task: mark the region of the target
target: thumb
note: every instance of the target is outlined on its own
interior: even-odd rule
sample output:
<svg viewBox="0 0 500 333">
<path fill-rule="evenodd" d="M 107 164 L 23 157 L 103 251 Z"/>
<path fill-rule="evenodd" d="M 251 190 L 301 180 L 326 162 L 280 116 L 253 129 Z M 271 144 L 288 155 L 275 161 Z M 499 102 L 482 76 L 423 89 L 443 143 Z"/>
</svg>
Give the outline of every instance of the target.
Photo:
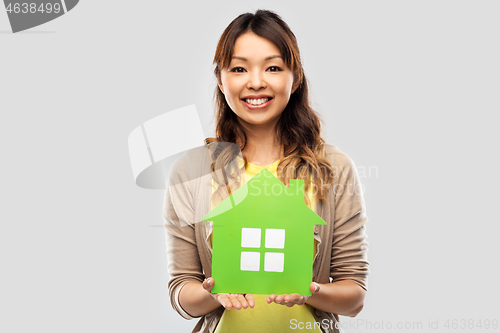
<svg viewBox="0 0 500 333">
<path fill-rule="evenodd" d="M 214 285 L 214 281 L 213 278 L 208 278 L 204 280 L 202 284 L 203 288 L 209 292 L 210 292 Z"/>
<path fill-rule="evenodd" d="M 310 285 L 310 290 L 312 294 L 314 294 L 318 293 L 320 289 L 320 285 L 318 283 L 314 282 L 313 281 Z"/>
</svg>

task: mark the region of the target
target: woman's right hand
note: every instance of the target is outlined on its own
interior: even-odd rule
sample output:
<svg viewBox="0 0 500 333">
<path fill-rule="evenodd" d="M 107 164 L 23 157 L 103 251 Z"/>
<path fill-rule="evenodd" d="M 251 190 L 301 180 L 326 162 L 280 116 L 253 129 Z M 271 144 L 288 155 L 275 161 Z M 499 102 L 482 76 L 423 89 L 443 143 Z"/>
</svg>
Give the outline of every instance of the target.
<svg viewBox="0 0 500 333">
<path fill-rule="evenodd" d="M 203 288 L 217 301 L 227 310 L 234 308 L 237 310 L 243 309 L 247 309 L 248 307 L 253 308 L 255 304 L 254 299 L 252 294 L 234 294 L 216 293 L 218 294 L 211 293 L 211 289 L 213 288 L 214 284 L 214 279 L 210 277 L 210 278 L 204 280 L 202 284 Z"/>
</svg>

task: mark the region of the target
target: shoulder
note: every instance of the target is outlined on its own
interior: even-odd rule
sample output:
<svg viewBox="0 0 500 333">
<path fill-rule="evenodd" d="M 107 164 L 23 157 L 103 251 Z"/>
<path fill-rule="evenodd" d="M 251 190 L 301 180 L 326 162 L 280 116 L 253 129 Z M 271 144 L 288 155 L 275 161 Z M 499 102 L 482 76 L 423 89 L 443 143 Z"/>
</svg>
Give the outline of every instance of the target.
<svg viewBox="0 0 500 333">
<path fill-rule="evenodd" d="M 329 144 L 325 144 L 325 156 L 330 163 L 333 169 L 341 170 L 348 169 L 355 169 L 355 165 L 352 159 L 345 153 L 336 146 Z"/>
<path fill-rule="evenodd" d="M 189 179 L 193 179 L 210 172 L 210 160 L 208 146 L 200 146 L 179 154 L 179 156 L 173 161 L 171 166 L 168 171 L 170 181 L 176 183 L 185 181 Z"/>
<path fill-rule="evenodd" d="M 208 150 L 207 146 L 198 146 L 200 147 L 193 148 L 183 153 L 178 157 L 174 163 L 178 168 L 185 167 L 190 167 L 195 165 L 193 164 L 198 164 L 202 163 L 208 159 L 209 159 Z"/>
</svg>

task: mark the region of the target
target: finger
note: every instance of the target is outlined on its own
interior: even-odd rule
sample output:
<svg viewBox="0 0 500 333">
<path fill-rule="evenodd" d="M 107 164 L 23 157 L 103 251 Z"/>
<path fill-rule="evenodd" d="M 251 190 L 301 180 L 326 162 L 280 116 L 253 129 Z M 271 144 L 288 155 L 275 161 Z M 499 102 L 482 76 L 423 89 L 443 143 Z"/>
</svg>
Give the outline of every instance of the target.
<svg viewBox="0 0 500 333">
<path fill-rule="evenodd" d="M 228 296 L 224 294 L 216 294 L 216 299 L 224 308 L 229 309 L 233 306 L 232 305 L 228 298 Z"/>
<path fill-rule="evenodd" d="M 283 303 L 283 305 L 285 301 L 285 297 L 288 295 L 278 295 L 275 300 L 276 303 L 281 304 Z"/>
<path fill-rule="evenodd" d="M 208 278 L 204 280 L 202 284 L 203 288 L 209 292 L 210 292 L 214 285 L 214 280 L 212 278 Z"/>
<path fill-rule="evenodd" d="M 300 305 L 306 304 L 305 303 L 308 297 L 304 296 L 300 296 L 296 298 L 295 304 Z"/>
<path fill-rule="evenodd" d="M 269 295 L 266 300 L 268 304 L 269 304 L 275 301 L 275 300 L 277 296 L 278 295 L 271 294 L 273 295 Z"/>
<path fill-rule="evenodd" d="M 314 282 L 313 281 L 310 285 L 310 290 L 312 294 L 318 293 L 320 290 L 320 285 L 318 283 Z"/>
<path fill-rule="evenodd" d="M 255 304 L 254 298 L 252 294 L 245 294 L 245 298 L 247 301 L 250 308 L 252 308 L 256 305 Z"/>
<path fill-rule="evenodd" d="M 228 296 L 224 294 L 217 294 L 217 300 L 225 309 L 229 309 L 228 310 L 232 308 L 232 302 L 230 301 Z"/>
<path fill-rule="evenodd" d="M 301 302 L 302 298 L 302 296 L 298 294 L 291 294 L 285 297 L 285 302 L 296 303 L 297 303 Z"/>
<path fill-rule="evenodd" d="M 244 296 L 244 295 L 241 294 L 237 296 L 237 299 L 240 303 L 242 308 L 244 309 L 248 308 L 249 305 L 247 301 Z"/>
<path fill-rule="evenodd" d="M 240 310 L 241 308 L 241 304 L 238 299 L 236 295 L 235 295 L 228 296 L 233 308 L 237 309 L 235 310 Z"/>
<path fill-rule="evenodd" d="M 291 307 L 295 305 L 302 305 L 305 303 L 306 297 L 299 294 L 292 294 L 285 297 L 285 300 L 284 305 Z"/>
</svg>

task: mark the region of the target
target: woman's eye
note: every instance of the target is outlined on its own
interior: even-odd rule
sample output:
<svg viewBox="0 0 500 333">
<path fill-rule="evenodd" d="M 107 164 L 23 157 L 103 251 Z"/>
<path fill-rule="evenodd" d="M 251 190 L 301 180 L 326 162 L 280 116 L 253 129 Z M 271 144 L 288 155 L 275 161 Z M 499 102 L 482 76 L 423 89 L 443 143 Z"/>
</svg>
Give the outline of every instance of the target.
<svg viewBox="0 0 500 333">
<path fill-rule="evenodd" d="M 230 70 L 232 72 L 240 73 L 245 71 L 244 68 L 240 67 L 235 67 Z"/>
<path fill-rule="evenodd" d="M 268 68 L 269 71 L 274 72 L 281 71 L 281 68 L 277 66 L 272 66 Z"/>
</svg>

